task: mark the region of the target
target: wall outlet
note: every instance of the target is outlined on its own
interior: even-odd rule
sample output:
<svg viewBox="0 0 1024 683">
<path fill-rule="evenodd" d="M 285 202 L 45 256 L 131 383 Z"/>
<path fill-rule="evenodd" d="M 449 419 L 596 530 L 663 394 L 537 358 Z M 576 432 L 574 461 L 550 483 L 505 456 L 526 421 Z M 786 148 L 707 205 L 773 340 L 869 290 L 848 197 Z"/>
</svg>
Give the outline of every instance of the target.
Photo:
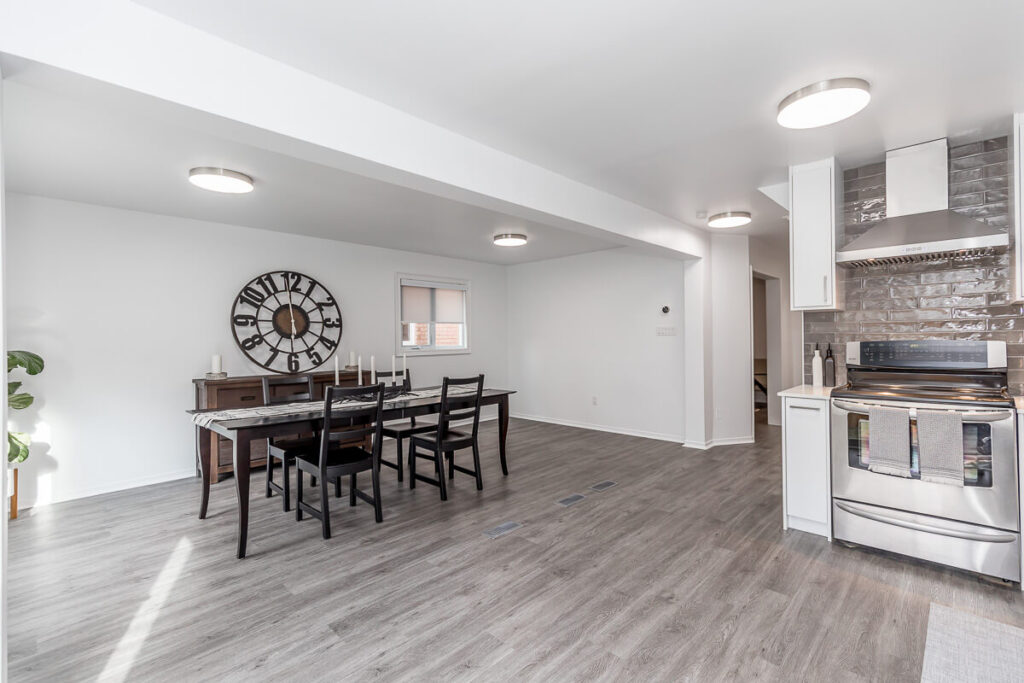
<svg viewBox="0 0 1024 683">
<path fill-rule="evenodd" d="M 663 336 L 676 336 L 676 328 L 673 326 L 656 326 L 656 336 L 662 337 Z"/>
<path fill-rule="evenodd" d="M 592 404 L 593 406 L 597 406 L 598 404 L 598 400 L 596 396 L 592 396 Z"/>
</svg>

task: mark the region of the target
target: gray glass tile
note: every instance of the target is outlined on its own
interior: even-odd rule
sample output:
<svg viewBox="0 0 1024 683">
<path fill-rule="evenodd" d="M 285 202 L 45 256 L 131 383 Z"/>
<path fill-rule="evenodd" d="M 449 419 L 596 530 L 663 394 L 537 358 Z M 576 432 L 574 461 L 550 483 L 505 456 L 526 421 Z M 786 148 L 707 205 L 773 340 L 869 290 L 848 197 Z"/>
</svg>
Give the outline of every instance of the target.
<svg viewBox="0 0 1024 683">
<path fill-rule="evenodd" d="M 922 307 L 960 307 L 983 306 L 993 303 L 986 294 L 977 294 L 975 295 L 952 296 L 938 297 L 924 297 L 919 300 Z"/>
<path fill-rule="evenodd" d="M 936 320 L 945 320 L 951 318 L 951 309 L 947 308 L 941 308 L 937 309 L 927 309 L 905 310 L 898 311 L 894 310 L 889 312 L 889 320 L 894 321 L 913 321 Z"/>
<path fill-rule="evenodd" d="M 953 318 L 988 318 L 1011 317 L 1022 315 L 1021 305 L 1017 304 L 1008 304 L 1008 305 L 971 308 L 958 308 L 954 310 Z"/>
<path fill-rule="evenodd" d="M 986 330 L 986 320 L 952 320 L 946 321 L 921 322 L 919 328 L 922 331 L 939 331 L 943 330 L 964 332 L 965 331 Z"/>
<path fill-rule="evenodd" d="M 986 271 L 982 268 L 964 268 L 936 272 L 922 273 L 920 279 L 923 284 L 951 282 L 977 280 L 985 278 Z"/>
</svg>

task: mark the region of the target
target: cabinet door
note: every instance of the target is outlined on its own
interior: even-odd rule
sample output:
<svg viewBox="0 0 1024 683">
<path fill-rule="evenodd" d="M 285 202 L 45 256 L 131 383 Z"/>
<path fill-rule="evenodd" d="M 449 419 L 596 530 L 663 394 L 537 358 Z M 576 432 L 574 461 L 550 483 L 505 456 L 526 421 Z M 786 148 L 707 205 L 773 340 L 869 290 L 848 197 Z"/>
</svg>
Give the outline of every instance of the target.
<svg viewBox="0 0 1024 683">
<path fill-rule="evenodd" d="M 786 399 L 785 429 L 786 489 L 787 515 L 825 525 L 828 520 L 829 497 L 828 474 L 830 446 L 828 428 L 828 401 Z"/>
<path fill-rule="evenodd" d="M 834 258 L 835 206 L 835 166 L 833 158 L 790 167 L 790 231 L 791 305 L 793 309 L 826 309 L 835 307 L 835 262 Z"/>
</svg>

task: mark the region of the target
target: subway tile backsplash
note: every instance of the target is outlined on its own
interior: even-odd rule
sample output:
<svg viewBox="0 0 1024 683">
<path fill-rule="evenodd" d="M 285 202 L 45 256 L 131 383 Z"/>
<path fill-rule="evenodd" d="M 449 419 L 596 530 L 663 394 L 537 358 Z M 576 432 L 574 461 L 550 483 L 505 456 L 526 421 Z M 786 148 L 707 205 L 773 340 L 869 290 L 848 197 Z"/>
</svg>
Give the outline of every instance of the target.
<svg viewBox="0 0 1024 683">
<path fill-rule="evenodd" d="M 816 343 L 823 352 L 830 343 L 837 360 L 837 383 L 846 383 L 845 342 L 857 340 L 937 338 L 941 339 L 1002 340 L 1007 342 L 1011 390 L 1024 394 L 1024 307 L 1013 301 L 1010 251 L 998 255 L 856 269 L 838 268 L 838 277 L 845 279 L 846 293 L 845 311 L 834 312 L 808 312 L 804 314 L 804 381 L 811 381 L 810 362 Z M 950 208 L 1009 232 L 1009 190 L 1011 183 L 1008 138 L 1004 137 L 950 147 L 949 182 Z M 844 172 L 844 219 L 837 242 L 843 246 L 885 217 L 885 164 L 875 163 Z"/>
</svg>

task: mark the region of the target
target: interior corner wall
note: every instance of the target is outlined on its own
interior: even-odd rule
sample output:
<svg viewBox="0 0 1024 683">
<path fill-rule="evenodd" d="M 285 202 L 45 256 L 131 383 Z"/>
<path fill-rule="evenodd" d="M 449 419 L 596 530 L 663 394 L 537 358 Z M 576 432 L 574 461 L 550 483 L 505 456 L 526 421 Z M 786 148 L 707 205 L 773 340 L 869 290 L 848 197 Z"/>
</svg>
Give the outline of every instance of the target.
<svg viewBox="0 0 1024 683">
<path fill-rule="evenodd" d="M 684 372 L 683 261 L 648 255 L 626 247 L 512 266 L 507 269 L 509 375 L 512 386 L 519 392 L 512 403 L 512 414 L 522 418 L 681 442 L 684 437 Z"/>
<path fill-rule="evenodd" d="M 27 507 L 195 475 L 194 430 L 185 410 L 194 407 L 193 379 L 208 370 L 211 353 L 223 354 L 225 370 L 233 376 L 266 372 L 248 362 L 234 343 L 228 321 L 231 303 L 242 284 L 260 273 L 291 268 L 318 278 L 339 300 L 344 321 L 341 351 L 355 350 L 366 360 L 373 353 L 385 368 L 395 347 L 395 272 L 470 279 L 471 354 L 408 358 L 416 385 L 437 384 L 444 375 L 486 374 L 488 386 L 507 386 L 506 267 L 243 227 L 170 217 L 11 193 L 8 197 L 6 274 L 10 347 L 40 352 L 47 364 L 43 374 L 25 378 L 25 389 L 37 397 L 34 406 L 11 415 L 14 428 L 32 433 L 34 444 L 20 476 L 22 506 Z"/>
<path fill-rule="evenodd" d="M 746 235 L 716 235 L 711 236 L 711 281 L 713 301 L 712 314 L 712 380 L 714 387 L 713 401 L 714 409 L 712 441 L 716 445 L 753 442 L 753 393 L 751 286 L 751 271 L 749 239 Z"/>
</svg>

